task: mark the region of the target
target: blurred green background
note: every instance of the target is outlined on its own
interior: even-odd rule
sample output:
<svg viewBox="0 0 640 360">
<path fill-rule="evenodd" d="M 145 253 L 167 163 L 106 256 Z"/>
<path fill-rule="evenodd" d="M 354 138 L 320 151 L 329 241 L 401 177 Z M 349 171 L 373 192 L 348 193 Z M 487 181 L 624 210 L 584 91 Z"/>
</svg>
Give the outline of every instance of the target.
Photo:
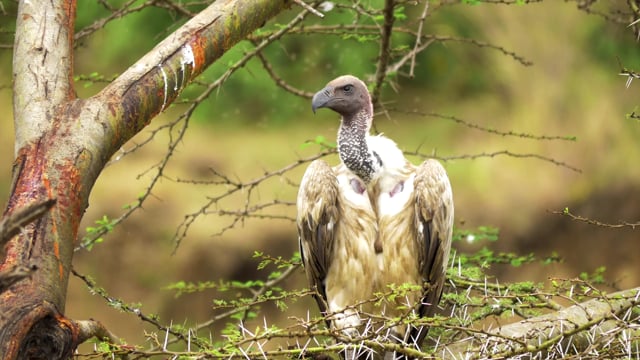
<svg viewBox="0 0 640 360">
<path fill-rule="evenodd" d="M 613 287 L 638 286 L 640 244 L 636 229 L 602 229 L 549 212 L 567 207 L 576 214 L 612 223 L 640 220 L 639 122 L 625 117 L 636 108 L 639 83 L 633 82 L 627 90 L 617 59 L 629 68 L 640 68 L 640 52 L 632 30 L 578 10 L 573 3 L 553 1 L 522 6 L 480 5 L 449 6 L 429 14 L 424 33 L 473 39 L 497 45 L 534 63 L 528 67 L 499 51 L 456 41 L 436 42 L 418 56 L 415 79 L 399 77 L 382 91 L 384 107 L 452 115 L 483 127 L 539 135 L 575 136 L 577 141 L 546 141 L 495 135 L 442 119 L 393 112 L 376 116 L 376 129 L 395 140 L 406 152 L 417 149 L 443 157 L 488 154 L 506 150 L 516 154 L 537 154 L 580 169 L 580 173 L 533 157 L 491 156 L 446 161 L 454 190 L 457 226 L 465 228 L 487 225 L 500 228 L 500 241 L 488 245 L 493 249 L 547 255 L 556 252 L 564 262 L 544 266 L 493 270 L 501 281 L 573 276 L 605 265 Z M 74 260 L 75 269 L 92 277 L 114 297 L 143 304 L 143 311 L 159 314 L 162 321 L 193 324 L 210 318 L 212 292 L 178 296 L 162 288 L 176 281 L 244 280 L 267 275 L 257 272 L 253 250 L 289 257 L 298 248 L 294 222 L 280 219 L 250 219 L 217 236 L 233 219 L 216 215 L 198 218 L 174 256 L 173 236 L 184 215 L 198 210 L 212 197 L 226 192 L 225 186 L 195 185 L 174 180 L 211 178 L 211 169 L 241 181 L 249 181 L 317 152 L 319 147 L 302 145 L 319 135 L 334 140 L 338 125 L 336 115 L 326 110 L 312 115 L 309 100 L 295 96 L 274 85 L 258 60 L 252 59 L 196 110 L 187 132 L 150 200 L 91 251 L 78 251 Z M 185 21 L 176 14 L 156 7 L 120 18 L 77 44 L 75 73 L 94 80 L 76 82 L 79 96 L 92 96 L 104 85 L 100 78 L 110 79 L 124 70 Z M 322 35 L 290 35 L 270 46 L 264 53 L 280 76 L 296 87 L 313 93 L 339 74 L 350 73 L 365 78 L 375 72 L 376 42 L 362 37 L 345 38 Z M 160 131 L 153 142 L 109 165 L 96 183 L 82 229 L 104 216 L 115 218 L 144 191 L 154 173 L 153 168 L 165 155 L 169 135 Z M 73 318 L 97 318 L 115 333 L 133 343 L 142 341 L 144 327 L 135 317 L 112 310 L 76 278 L 71 277 L 66 314 Z M 0 204 L 7 201 L 13 155 L 13 135 L 10 50 L 2 49 L 0 57 L 0 137 Z M 254 202 L 294 201 L 303 167 L 268 181 L 251 195 Z M 235 61 L 254 46 L 244 41 L 229 52 L 198 79 L 205 84 L 217 79 Z M 77 30 L 108 14 L 103 8 L 90 1 L 79 1 Z M 144 141 L 153 129 L 173 121 L 186 108 L 179 103 L 166 111 L 124 149 Z M 3 0 L 0 43 L 11 43 L 13 1 Z M 310 17 L 305 24 L 350 22 L 351 14 L 335 8 L 322 20 Z M 218 207 L 232 211 L 243 207 L 247 193 L 226 198 Z M 203 86 L 195 84 L 182 93 L 181 100 L 195 98 Z M 291 9 L 268 25 L 284 24 L 296 13 Z M 411 37 L 394 36 L 394 46 L 413 45 Z M 416 19 L 423 7 L 407 5 L 406 13 Z M 295 216 L 295 207 L 280 207 L 278 215 Z M 303 277 L 300 272 L 292 282 L 303 287 Z M 301 309 L 316 304 L 304 300 Z M 473 249 L 477 244 L 457 244 Z"/>
</svg>

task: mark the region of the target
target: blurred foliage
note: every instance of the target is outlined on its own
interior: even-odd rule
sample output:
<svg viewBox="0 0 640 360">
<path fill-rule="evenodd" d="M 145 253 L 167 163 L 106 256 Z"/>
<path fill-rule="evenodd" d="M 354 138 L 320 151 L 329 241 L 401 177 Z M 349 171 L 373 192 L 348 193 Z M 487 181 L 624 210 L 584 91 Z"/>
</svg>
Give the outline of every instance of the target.
<svg viewBox="0 0 640 360">
<path fill-rule="evenodd" d="M 100 89 L 91 79 L 97 77 L 110 79 L 131 65 L 131 60 L 141 56 L 204 7 L 207 2 L 187 1 L 171 8 L 170 3 L 159 2 L 148 6 L 145 1 L 113 0 L 109 1 L 78 1 L 76 31 L 82 31 L 96 26 L 100 33 L 79 39 L 76 45 L 79 51 L 76 79 L 91 89 L 81 92 L 85 97 Z M 349 34 L 337 32 L 333 35 L 321 34 L 295 33 L 284 38 L 275 46 L 270 46 L 263 52 L 280 76 L 299 88 L 313 89 L 339 74 L 352 73 L 363 78 L 374 73 L 378 49 L 377 34 L 357 30 Z M 200 106 L 194 117 L 194 121 L 204 123 L 218 123 L 235 126 L 258 124 L 262 126 L 283 126 L 294 120 L 307 104 L 297 99 L 290 101 L 290 95 L 273 87 L 273 81 L 255 57 L 208 101 Z M 478 46 L 462 45 L 456 41 L 438 41 L 416 57 L 419 68 L 411 82 L 401 77 L 390 79 L 410 88 L 419 88 L 423 92 L 440 92 L 444 83 L 448 94 L 458 100 L 499 89 L 501 85 L 496 82 L 490 71 L 484 71 L 489 65 L 491 52 Z M 636 44 L 628 29 L 611 22 L 587 22 L 576 31 L 582 33 L 584 55 L 615 68 L 617 58 L 629 66 L 640 63 L 640 54 L 635 50 Z M 430 14 L 423 33 L 445 36 L 450 39 L 474 39 L 488 41 L 481 24 L 468 15 L 469 7 L 491 6 L 480 0 L 469 1 L 465 0 L 459 3 L 446 1 L 432 1 L 432 12 L 437 11 L 437 16 Z M 198 94 L 202 86 L 215 80 L 254 46 L 248 40 L 233 48 L 201 76 L 198 84 L 193 84 L 182 93 L 182 100 L 189 100 Z M 334 2 L 324 19 L 309 18 L 305 26 L 354 23 L 349 2 Z M 2 0 L 0 10 L 0 44 L 11 44 L 15 21 L 16 1 Z M 409 2 L 396 9 L 396 25 L 413 25 L 421 10 L 420 4 Z M 293 17 L 294 10 L 279 16 L 270 26 L 255 33 L 258 38 L 282 26 Z M 414 37 L 406 33 L 396 33 L 393 37 L 393 48 L 400 50 L 414 45 Z M 356 17 L 355 22 L 361 25 L 381 25 L 381 14 Z M 381 9 L 383 0 L 371 0 L 364 3 L 368 9 Z M 100 52 L 99 57 L 82 53 L 85 48 Z M 601 2 L 595 2 L 586 8 L 601 11 Z M 102 20 L 116 18 L 100 28 Z M 521 5 L 526 1 L 512 1 Z"/>
</svg>

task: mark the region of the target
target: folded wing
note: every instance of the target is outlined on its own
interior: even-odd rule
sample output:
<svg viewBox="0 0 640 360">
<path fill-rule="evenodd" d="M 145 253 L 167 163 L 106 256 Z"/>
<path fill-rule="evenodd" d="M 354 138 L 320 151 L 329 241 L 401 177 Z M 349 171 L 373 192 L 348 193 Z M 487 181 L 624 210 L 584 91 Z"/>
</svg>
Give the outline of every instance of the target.
<svg viewBox="0 0 640 360">
<path fill-rule="evenodd" d="M 327 295 L 324 281 L 331 263 L 335 234 L 335 227 L 338 216 L 338 182 L 332 169 L 324 160 L 315 160 L 308 167 L 303 177 L 299 190 L 297 201 L 298 214 L 297 223 L 301 256 L 309 284 L 315 292 L 314 296 L 323 315 L 327 312 Z"/>
<path fill-rule="evenodd" d="M 417 167 L 414 183 L 416 200 L 415 205 L 415 222 L 418 246 L 419 268 L 425 284 L 425 288 L 421 304 L 418 308 L 419 315 L 423 317 L 433 315 L 440 300 L 444 284 L 450 249 L 453 226 L 454 208 L 451 186 L 445 170 L 438 161 L 429 159 Z M 410 339 L 420 345 L 427 332 L 427 328 L 412 328 Z"/>
</svg>

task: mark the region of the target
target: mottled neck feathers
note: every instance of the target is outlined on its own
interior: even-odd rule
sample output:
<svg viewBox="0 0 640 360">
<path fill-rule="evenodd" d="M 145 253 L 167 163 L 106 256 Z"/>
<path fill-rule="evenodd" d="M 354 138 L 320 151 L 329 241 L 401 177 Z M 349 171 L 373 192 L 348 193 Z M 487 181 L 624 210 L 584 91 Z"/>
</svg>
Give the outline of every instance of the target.
<svg viewBox="0 0 640 360">
<path fill-rule="evenodd" d="M 383 166 L 382 161 L 379 155 L 369 149 L 367 142 L 367 138 L 369 134 L 369 125 L 371 122 L 370 115 L 366 111 L 362 111 L 351 118 L 343 118 L 338 134 L 338 151 L 341 159 L 345 166 L 365 182 L 368 183 L 372 180 L 377 170 Z"/>
</svg>

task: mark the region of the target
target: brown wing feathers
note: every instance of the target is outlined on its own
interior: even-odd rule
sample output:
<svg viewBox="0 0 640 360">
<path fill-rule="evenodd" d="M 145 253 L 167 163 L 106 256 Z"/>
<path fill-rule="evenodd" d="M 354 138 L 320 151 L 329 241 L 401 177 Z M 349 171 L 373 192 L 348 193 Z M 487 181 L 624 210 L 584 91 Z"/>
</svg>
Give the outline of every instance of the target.
<svg viewBox="0 0 640 360">
<path fill-rule="evenodd" d="M 337 204 L 338 190 L 337 181 L 330 166 L 322 160 L 316 160 L 309 166 L 303 178 L 298 197 L 298 229 L 301 254 L 307 277 L 312 290 L 316 290 L 318 294 L 314 296 L 323 315 L 326 311 L 327 298 L 324 284 L 324 280 L 331 262 L 334 236 L 333 228 L 338 218 L 338 211 Z"/>
</svg>

